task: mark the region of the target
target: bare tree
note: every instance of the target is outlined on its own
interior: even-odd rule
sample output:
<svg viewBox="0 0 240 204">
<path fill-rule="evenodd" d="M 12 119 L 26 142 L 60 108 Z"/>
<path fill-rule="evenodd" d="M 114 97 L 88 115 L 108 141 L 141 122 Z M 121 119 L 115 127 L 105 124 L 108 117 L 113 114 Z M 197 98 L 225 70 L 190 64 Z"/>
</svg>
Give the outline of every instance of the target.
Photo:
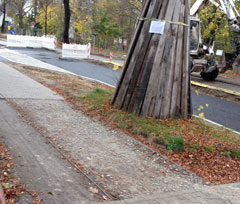
<svg viewBox="0 0 240 204">
<path fill-rule="evenodd" d="M 38 0 L 32 0 L 33 13 L 34 21 L 36 21 L 36 17 L 39 13 L 39 5 L 40 1 Z"/>
<path fill-rule="evenodd" d="M 10 1 L 9 2 L 9 3 L 11 7 L 11 8 L 18 18 L 18 20 L 19 28 L 23 28 L 24 23 L 23 20 L 25 15 L 32 9 L 32 5 L 30 4 L 28 4 L 28 0 L 12 0 Z"/>
<path fill-rule="evenodd" d="M 71 13 L 69 4 L 69 0 L 63 0 L 65 14 L 64 19 L 64 26 L 63 39 L 63 43 L 65 43 L 69 44 L 69 29 L 70 21 Z"/>
<path fill-rule="evenodd" d="M 48 32 L 48 9 L 51 4 L 52 4 L 53 0 L 40 0 L 40 6 L 43 10 L 45 15 L 45 27 L 44 25 L 45 29 L 43 30 L 45 30 L 45 34 L 49 33 Z"/>
</svg>

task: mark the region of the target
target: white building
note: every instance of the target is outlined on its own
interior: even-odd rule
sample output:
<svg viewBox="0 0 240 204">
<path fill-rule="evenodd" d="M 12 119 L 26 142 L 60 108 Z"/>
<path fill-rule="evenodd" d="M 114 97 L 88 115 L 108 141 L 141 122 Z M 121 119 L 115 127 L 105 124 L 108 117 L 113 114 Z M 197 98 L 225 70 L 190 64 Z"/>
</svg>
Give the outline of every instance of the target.
<svg viewBox="0 0 240 204">
<path fill-rule="evenodd" d="M 5 19 L 5 26 L 11 25 L 13 23 L 13 19 L 11 18 L 6 14 Z M 2 12 L 0 10 L 0 28 L 2 25 L 3 19 L 3 15 L 4 16 Z"/>
</svg>

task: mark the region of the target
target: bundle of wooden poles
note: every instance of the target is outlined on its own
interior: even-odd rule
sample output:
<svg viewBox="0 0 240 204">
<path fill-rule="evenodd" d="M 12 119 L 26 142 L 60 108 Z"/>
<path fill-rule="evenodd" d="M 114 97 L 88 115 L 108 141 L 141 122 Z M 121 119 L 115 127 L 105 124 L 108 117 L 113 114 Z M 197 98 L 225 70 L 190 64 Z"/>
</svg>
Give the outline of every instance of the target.
<svg viewBox="0 0 240 204">
<path fill-rule="evenodd" d="M 189 16 L 190 4 L 189 0 L 146 0 L 134 34 L 132 40 L 131 44 L 121 77 L 112 100 L 112 104 L 116 107 L 133 114 L 144 117 L 151 117 L 159 119 L 174 118 L 178 117 L 187 118 L 191 113 L 190 79 L 189 62 Z M 163 34 L 150 33 L 149 31 L 152 21 L 157 19 L 163 21 L 165 25 Z"/>
</svg>

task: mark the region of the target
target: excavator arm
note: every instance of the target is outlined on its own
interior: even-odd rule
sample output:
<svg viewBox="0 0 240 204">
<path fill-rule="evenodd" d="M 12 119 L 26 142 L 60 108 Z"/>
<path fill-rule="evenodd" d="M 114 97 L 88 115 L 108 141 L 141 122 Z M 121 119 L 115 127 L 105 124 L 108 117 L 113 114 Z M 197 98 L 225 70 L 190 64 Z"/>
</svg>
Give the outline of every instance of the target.
<svg viewBox="0 0 240 204">
<path fill-rule="evenodd" d="M 231 63 L 234 70 L 240 70 L 240 16 L 235 4 L 237 0 L 196 0 L 190 10 L 190 14 L 193 22 L 194 22 L 194 19 L 199 19 L 198 14 L 204 7 L 208 3 L 210 2 L 224 14 L 228 20 L 229 27 L 230 31 L 236 33 L 235 46 L 236 50 L 233 54 L 232 62 Z M 203 74 L 207 74 L 214 70 L 214 66 L 209 66 L 212 67 L 210 70 L 208 65 L 207 68 L 201 69 L 204 70 L 200 73 Z M 192 51 L 190 47 L 190 52 L 192 56 L 200 54 L 199 53 L 199 48 Z M 202 40 L 201 37 L 201 31 L 199 34 L 200 38 L 199 39 L 199 45 Z M 215 75 L 215 76 L 210 78 L 214 80 L 217 76 L 217 71 Z M 195 65 L 197 63 L 193 63 L 193 71 L 196 66 Z M 203 63 L 202 62 L 197 64 L 202 65 L 200 66 L 204 67 Z M 196 28 L 191 27 L 191 31 L 192 31 Z M 208 47 L 207 51 L 210 51 L 210 48 Z M 196 24 L 198 20 L 195 20 Z"/>
<path fill-rule="evenodd" d="M 229 22 L 229 24 L 230 30 L 231 30 L 237 33 L 240 33 L 240 16 L 238 11 L 236 8 L 235 4 L 235 0 L 197 0 L 193 5 L 190 10 L 190 15 L 193 16 L 197 15 L 199 13 L 206 3 L 210 2 L 215 6 L 221 10 L 226 16 Z"/>
</svg>

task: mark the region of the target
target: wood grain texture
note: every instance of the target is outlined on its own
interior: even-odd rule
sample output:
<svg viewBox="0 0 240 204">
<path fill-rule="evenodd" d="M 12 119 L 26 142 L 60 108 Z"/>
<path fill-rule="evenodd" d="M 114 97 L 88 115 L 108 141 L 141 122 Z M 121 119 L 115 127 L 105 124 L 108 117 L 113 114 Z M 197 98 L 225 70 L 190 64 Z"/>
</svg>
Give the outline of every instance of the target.
<svg viewBox="0 0 240 204">
<path fill-rule="evenodd" d="M 148 116 L 161 119 L 182 117 L 185 118 L 191 115 L 190 75 L 189 62 L 189 27 L 172 23 L 166 23 L 163 35 L 149 33 L 151 21 L 144 20 L 138 23 L 124 67 L 124 69 L 113 98 L 112 103 L 115 107 L 136 115 L 144 117 Z M 140 18 L 157 18 L 160 20 L 164 20 L 189 24 L 189 14 L 190 4 L 189 0 L 148 0 L 145 4 Z"/>
</svg>

